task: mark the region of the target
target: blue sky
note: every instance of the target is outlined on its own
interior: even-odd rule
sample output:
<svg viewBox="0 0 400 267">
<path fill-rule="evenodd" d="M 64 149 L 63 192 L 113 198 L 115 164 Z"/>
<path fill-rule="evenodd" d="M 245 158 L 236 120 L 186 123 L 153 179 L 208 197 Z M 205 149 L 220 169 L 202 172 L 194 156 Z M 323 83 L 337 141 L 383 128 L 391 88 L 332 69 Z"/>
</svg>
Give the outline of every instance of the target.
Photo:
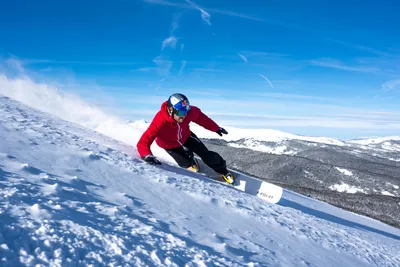
<svg viewBox="0 0 400 267">
<path fill-rule="evenodd" d="M 22 70 L 36 80 L 55 84 L 66 91 L 70 91 L 114 114 L 126 119 L 151 119 L 163 101 L 173 92 L 181 92 L 187 95 L 193 105 L 197 105 L 220 125 L 244 128 L 270 128 L 303 135 L 324 135 L 343 139 L 364 136 L 398 135 L 400 130 L 400 21 L 397 14 L 400 7 L 399 1 L 244 1 L 208 0 L 186 1 L 182 0 L 68 1 L 26 1 L 17 0 L 3 2 L 0 11 L 0 52 L 2 63 L 1 71 L 9 75 L 17 75 Z M 10 58 L 19 68 L 9 67 Z"/>
</svg>

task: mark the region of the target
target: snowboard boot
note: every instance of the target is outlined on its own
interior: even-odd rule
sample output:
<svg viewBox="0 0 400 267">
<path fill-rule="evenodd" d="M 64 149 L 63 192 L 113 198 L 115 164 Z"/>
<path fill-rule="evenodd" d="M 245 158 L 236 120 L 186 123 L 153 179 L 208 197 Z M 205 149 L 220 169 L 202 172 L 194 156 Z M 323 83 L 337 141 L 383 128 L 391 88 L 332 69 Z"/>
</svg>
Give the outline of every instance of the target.
<svg viewBox="0 0 400 267">
<path fill-rule="evenodd" d="M 189 170 L 195 172 L 199 172 L 199 166 L 198 161 L 194 158 L 193 157 L 192 165 L 187 168 Z"/>
<path fill-rule="evenodd" d="M 232 186 L 235 182 L 234 176 L 228 171 L 226 172 L 228 173 L 221 175 L 224 180 L 229 184 L 232 184 Z"/>
</svg>

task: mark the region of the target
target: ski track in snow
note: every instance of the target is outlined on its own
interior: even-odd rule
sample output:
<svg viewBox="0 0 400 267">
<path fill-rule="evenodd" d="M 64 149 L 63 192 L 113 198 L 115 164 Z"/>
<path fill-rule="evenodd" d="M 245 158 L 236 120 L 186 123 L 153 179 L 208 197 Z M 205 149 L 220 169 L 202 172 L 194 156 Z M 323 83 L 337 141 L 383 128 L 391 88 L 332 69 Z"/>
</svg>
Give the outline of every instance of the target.
<svg viewBox="0 0 400 267">
<path fill-rule="evenodd" d="M 26 107 L 16 102 L 0 96 L 0 218 L 0 266 L 48 266 L 184 266 L 324 266 L 400 266 L 400 231 L 377 221 L 338 209 L 326 204 L 288 192 L 280 205 L 273 205 L 255 197 L 177 168 L 175 172 L 169 172 L 143 163 L 137 159 L 135 149 L 87 129 Z"/>
</svg>

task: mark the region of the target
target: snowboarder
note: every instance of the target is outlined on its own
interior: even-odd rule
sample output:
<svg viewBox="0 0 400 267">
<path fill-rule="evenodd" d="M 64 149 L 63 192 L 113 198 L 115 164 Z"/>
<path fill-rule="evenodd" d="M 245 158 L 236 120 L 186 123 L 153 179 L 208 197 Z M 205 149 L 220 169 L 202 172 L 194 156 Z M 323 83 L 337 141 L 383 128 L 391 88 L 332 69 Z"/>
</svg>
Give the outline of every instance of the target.
<svg viewBox="0 0 400 267">
<path fill-rule="evenodd" d="M 168 98 L 168 100 L 162 103 L 160 111 L 156 114 L 147 130 L 143 134 L 137 144 L 138 152 L 143 160 L 152 165 L 161 163 L 152 153 L 150 147 L 155 139 L 159 147 L 163 148 L 177 163 L 181 167 L 197 172 L 199 171 L 199 166 L 197 161 L 194 157 L 194 153 L 198 155 L 204 163 L 220 174 L 225 181 L 230 184 L 234 184 L 234 177 L 227 169 L 226 162 L 218 153 L 208 150 L 202 142 L 189 128 L 189 123 L 194 122 L 208 130 L 215 132 L 221 136 L 228 133 L 224 128 L 220 127 L 211 119 L 202 112 L 198 107 L 190 105 L 188 99 L 185 95 L 179 93 L 175 93 Z"/>
</svg>

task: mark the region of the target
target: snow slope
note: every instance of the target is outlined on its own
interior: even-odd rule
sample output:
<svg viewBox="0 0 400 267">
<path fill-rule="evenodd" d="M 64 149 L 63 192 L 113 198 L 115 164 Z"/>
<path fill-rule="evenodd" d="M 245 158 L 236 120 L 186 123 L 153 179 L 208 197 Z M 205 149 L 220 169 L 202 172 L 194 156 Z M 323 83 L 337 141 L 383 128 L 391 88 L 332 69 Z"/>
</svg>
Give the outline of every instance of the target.
<svg viewBox="0 0 400 267">
<path fill-rule="evenodd" d="M 209 180 L 201 176 L 176 168 L 174 172 L 147 165 L 136 158 L 135 148 L 74 124 L 27 107 L 17 102 L 0 96 L 0 266 L 41 265 L 64 266 L 88 265 L 101 266 L 211 266 L 400 266 L 400 230 L 371 219 L 341 210 L 326 204 L 286 191 L 281 202 L 275 206 L 258 198 Z"/>
</svg>

